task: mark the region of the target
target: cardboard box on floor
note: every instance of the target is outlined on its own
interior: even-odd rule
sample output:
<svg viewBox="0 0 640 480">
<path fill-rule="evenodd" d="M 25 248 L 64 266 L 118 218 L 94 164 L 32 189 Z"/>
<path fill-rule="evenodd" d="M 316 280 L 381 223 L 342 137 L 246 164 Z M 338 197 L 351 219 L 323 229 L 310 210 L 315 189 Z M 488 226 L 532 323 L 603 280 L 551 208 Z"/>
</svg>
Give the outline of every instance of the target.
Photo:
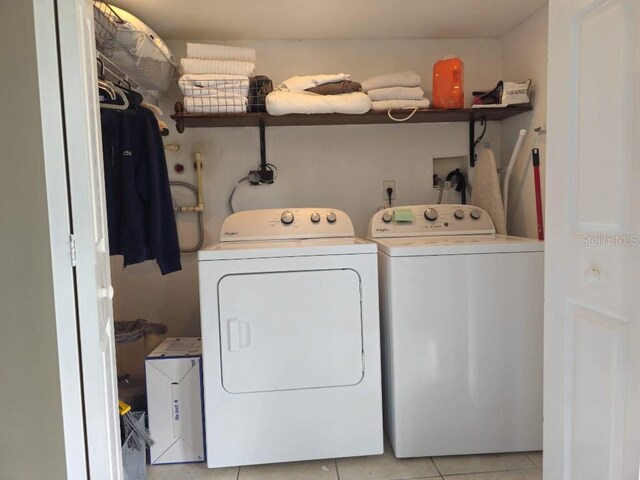
<svg viewBox="0 0 640 480">
<path fill-rule="evenodd" d="M 201 356 L 201 338 L 167 338 L 152 352 L 147 357 L 145 362 L 146 374 L 149 429 L 155 443 L 150 448 L 150 464 L 200 462 L 205 460 L 203 436 L 202 381 Z"/>
</svg>

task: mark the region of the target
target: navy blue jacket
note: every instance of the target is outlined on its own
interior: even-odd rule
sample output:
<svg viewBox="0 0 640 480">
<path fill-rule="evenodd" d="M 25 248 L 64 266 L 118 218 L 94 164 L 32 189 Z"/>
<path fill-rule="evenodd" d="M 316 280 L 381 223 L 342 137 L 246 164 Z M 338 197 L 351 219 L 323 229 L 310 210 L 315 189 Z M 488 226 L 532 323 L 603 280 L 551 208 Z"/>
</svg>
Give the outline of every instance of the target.
<svg viewBox="0 0 640 480">
<path fill-rule="evenodd" d="M 124 267 L 155 258 L 163 275 L 181 269 L 179 245 L 164 149 L 157 122 L 153 113 L 139 105 L 134 113 L 101 109 L 101 116 L 105 182 L 108 223 L 110 255 L 123 255 Z"/>
</svg>

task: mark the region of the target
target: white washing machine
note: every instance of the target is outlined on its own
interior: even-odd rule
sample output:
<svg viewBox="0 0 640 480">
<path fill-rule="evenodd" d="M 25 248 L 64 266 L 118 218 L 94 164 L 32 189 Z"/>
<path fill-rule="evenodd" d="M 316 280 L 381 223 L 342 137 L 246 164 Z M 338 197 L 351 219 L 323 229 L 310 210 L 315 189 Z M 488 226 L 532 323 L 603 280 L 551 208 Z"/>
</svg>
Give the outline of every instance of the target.
<svg viewBox="0 0 640 480">
<path fill-rule="evenodd" d="M 198 252 L 199 266 L 207 466 L 219 467 L 377 454 L 383 453 L 382 405 L 376 244 L 355 237 L 351 221 L 343 211 L 319 208 L 247 210 L 231 215 L 223 224 L 220 243 Z"/>
<path fill-rule="evenodd" d="M 369 235 L 378 245 L 383 347 L 383 385 L 385 405 L 385 427 L 397 457 L 412 457 L 538 450 L 542 449 L 543 323 L 543 243 L 535 240 L 496 235 L 491 219 L 483 210 L 469 205 L 426 205 L 387 209 L 376 213 L 370 221 Z"/>
</svg>

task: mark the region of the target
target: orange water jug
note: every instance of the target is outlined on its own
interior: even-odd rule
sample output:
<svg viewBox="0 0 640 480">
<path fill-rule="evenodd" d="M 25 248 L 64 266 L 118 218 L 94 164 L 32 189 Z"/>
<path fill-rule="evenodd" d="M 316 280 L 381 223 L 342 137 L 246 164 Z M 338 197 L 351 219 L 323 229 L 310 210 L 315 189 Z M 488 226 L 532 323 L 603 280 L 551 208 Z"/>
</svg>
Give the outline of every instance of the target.
<svg viewBox="0 0 640 480">
<path fill-rule="evenodd" d="M 452 56 L 447 56 L 442 58 L 434 64 L 433 71 L 433 97 L 432 104 L 434 108 L 449 109 L 458 109 L 464 107 L 464 67 L 463 62 L 459 58 Z"/>
</svg>

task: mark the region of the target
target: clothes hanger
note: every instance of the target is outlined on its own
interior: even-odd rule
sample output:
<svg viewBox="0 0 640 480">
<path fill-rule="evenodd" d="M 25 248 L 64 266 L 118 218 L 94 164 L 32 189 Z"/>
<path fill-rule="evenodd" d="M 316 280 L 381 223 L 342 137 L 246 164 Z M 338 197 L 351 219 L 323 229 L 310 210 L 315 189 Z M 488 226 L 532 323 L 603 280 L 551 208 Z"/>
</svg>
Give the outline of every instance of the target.
<svg viewBox="0 0 640 480">
<path fill-rule="evenodd" d="M 117 95 L 115 91 L 111 85 L 106 81 L 99 78 L 98 81 L 98 86 L 99 90 L 105 91 L 109 96 L 111 100 L 116 100 L 117 96 Z"/>
<path fill-rule="evenodd" d="M 100 103 L 100 108 L 104 109 L 108 109 L 120 111 L 124 111 L 129 109 L 130 103 L 128 98 L 124 91 L 121 88 L 114 85 L 113 88 L 116 94 L 122 99 L 123 103 L 121 104 Z"/>
</svg>

